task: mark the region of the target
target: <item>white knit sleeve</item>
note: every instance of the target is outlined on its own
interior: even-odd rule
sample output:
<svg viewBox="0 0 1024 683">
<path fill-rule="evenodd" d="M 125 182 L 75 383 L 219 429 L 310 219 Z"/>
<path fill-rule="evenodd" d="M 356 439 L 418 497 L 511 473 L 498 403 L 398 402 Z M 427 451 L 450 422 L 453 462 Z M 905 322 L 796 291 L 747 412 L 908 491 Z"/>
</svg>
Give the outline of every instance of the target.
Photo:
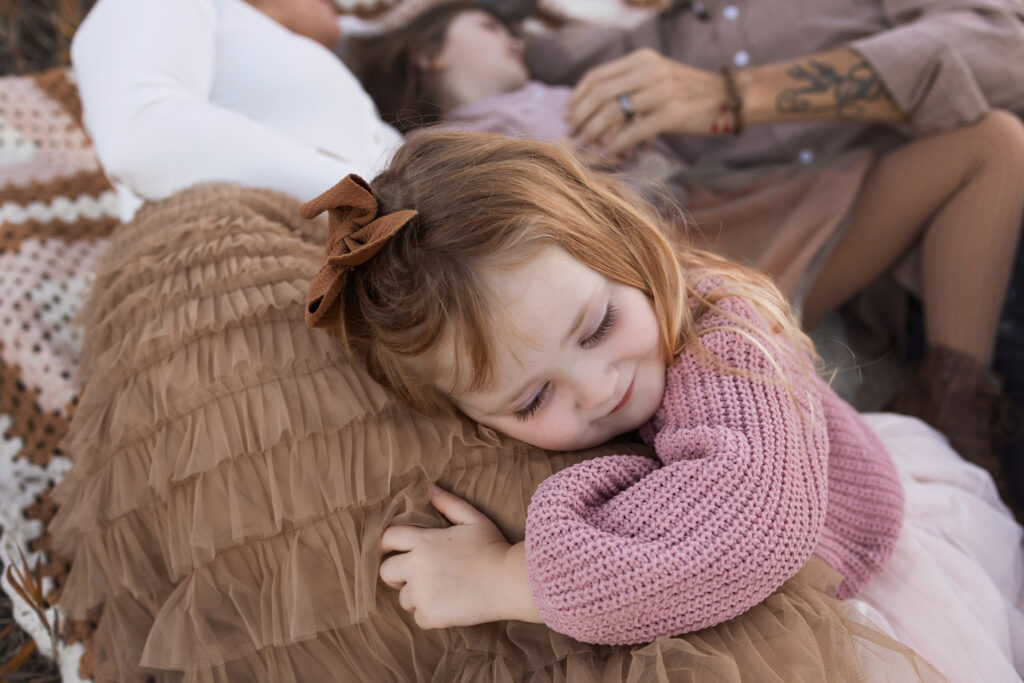
<svg viewBox="0 0 1024 683">
<path fill-rule="evenodd" d="M 99 0 L 73 41 L 72 55 L 83 103 L 85 123 L 107 175 L 146 199 L 161 199 L 189 185 L 206 181 L 225 181 L 260 187 L 270 187 L 308 200 L 353 169 L 347 159 L 325 155 L 260 123 L 208 101 L 215 73 L 218 9 L 213 0 Z"/>
</svg>

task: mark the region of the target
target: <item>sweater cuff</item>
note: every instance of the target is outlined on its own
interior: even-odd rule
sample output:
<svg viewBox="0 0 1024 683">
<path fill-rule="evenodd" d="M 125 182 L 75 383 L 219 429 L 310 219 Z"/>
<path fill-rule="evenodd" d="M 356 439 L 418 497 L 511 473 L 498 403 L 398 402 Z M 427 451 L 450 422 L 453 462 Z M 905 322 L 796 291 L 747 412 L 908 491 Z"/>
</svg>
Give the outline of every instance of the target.
<svg viewBox="0 0 1024 683">
<path fill-rule="evenodd" d="M 899 27 L 853 42 L 850 46 L 866 59 L 881 79 L 899 109 L 908 116 L 907 131 L 913 135 L 921 135 L 953 128 L 976 121 L 991 108 L 978 83 L 970 66 L 956 48 L 929 31 L 926 23 L 917 23 Z"/>
</svg>

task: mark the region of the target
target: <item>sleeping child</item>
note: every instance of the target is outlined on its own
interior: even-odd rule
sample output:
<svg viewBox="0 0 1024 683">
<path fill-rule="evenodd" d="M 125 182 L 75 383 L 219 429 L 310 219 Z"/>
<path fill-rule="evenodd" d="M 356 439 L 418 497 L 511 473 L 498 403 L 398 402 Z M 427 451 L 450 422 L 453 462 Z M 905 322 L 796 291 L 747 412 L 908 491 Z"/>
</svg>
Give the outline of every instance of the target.
<svg viewBox="0 0 1024 683">
<path fill-rule="evenodd" d="M 894 460 L 875 432 L 815 374 L 813 347 L 769 277 L 692 246 L 670 242 L 647 207 L 613 179 L 585 168 L 569 151 L 549 143 L 468 133 L 426 133 L 412 137 L 372 185 L 353 175 L 302 208 L 305 216 L 330 213 L 326 263 L 310 282 L 306 323 L 331 329 L 382 384 L 424 414 L 458 411 L 483 425 L 544 449 L 583 449 L 637 430 L 658 458 L 620 455 L 590 460 L 557 473 L 540 485 L 529 506 L 525 543 L 510 545 L 494 525 L 468 503 L 438 489 L 432 501 L 456 526 L 440 530 L 396 525 L 383 535 L 380 579 L 400 592 L 399 601 L 427 629 L 511 619 L 538 621 L 587 643 L 632 644 L 695 631 L 736 617 L 758 604 L 811 561 L 822 561 L 841 576 L 835 596 L 850 599 L 866 590 L 910 634 L 925 601 L 955 592 L 962 578 L 957 545 L 932 543 L 925 568 L 900 562 L 891 574 L 885 569 L 895 553 L 921 543 L 930 517 L 904 519 L 904 489 Z M 1013 643 L 1020 634 L 1019 574 L 1000 588 L 982 623 L 957 627 L 966 615 L 952 612 L 936 623 L 925 657 L 941 656 L 968 642 L 991 653 L 993 671 L 1013 672 Z M 984 525 L 996 552 L 1020 542 L 1019 526 L 993 521 Z M 998 580 L 976 574 L 978 596 Z"/>
</svg>

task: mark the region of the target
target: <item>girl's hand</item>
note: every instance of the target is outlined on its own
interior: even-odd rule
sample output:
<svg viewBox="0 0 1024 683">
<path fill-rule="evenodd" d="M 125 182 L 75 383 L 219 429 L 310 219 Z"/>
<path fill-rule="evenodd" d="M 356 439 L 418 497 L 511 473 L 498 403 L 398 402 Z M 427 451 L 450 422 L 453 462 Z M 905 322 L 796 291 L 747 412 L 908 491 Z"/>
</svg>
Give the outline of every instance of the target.
<svg viewBox="0 0 1024 683">
<path fill-rule="evenodd" d="M 511 546 L 491 520 L 461 498 L 436 487 L 430 502 L 455 525 L 441 530 L 410 526 L 392 526 L 382 534 L 381 546 L 382 554 L 398 552 L 383 561 L 379 573 L 385 584 L 399 591 L 399 604 L 413 614 L 416 622 L 423 629 L 463 626 L 505 619 L 517 619 L 540 622 L 526 575 L 524 545 Z"/>
<path fill-rule="evenodd" d="M 609 153 L 620 154 L 665 132 L 705 136 L 715 134 L 731 123 L 731 114 L 723 106 L 728 100 L 724 79 L 721 74 L 696 69 L 663 56 L 651 49 L 641 49 L 589 71 L 575 88 L 569 102 L 569 122 L 581 144 L 601 143 Z M 622 93 L 629 96 L 637 115 L 628 122 L 618 99 Z"/>
</svg>

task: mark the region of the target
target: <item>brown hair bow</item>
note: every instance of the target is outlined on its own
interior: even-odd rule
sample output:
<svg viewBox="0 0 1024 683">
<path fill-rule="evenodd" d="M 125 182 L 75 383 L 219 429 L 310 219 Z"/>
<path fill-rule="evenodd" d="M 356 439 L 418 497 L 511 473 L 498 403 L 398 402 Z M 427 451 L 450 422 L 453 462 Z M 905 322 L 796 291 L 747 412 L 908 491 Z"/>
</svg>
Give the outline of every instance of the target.
<svg viewBox="0 0 1024 683">
<path fill-rule="evenodd" d="M 305 319 L 309 327 L 329 327 L 338 319 L 340 311 L 340 296 L 349 268 L 366 262 L 376 254 L 396 232 L 418 214 L 415 210 L 404 210 L 378 216 L 379 203 L 368 183 L 355 174 L 350 174 L 326 192 L 301 206 L 300 213 L 304 218 L 312 219 L 326 210 L 328 214 L 328 237 L 324 264 L 310 282 L 307 297 Z"/>
</svg>

